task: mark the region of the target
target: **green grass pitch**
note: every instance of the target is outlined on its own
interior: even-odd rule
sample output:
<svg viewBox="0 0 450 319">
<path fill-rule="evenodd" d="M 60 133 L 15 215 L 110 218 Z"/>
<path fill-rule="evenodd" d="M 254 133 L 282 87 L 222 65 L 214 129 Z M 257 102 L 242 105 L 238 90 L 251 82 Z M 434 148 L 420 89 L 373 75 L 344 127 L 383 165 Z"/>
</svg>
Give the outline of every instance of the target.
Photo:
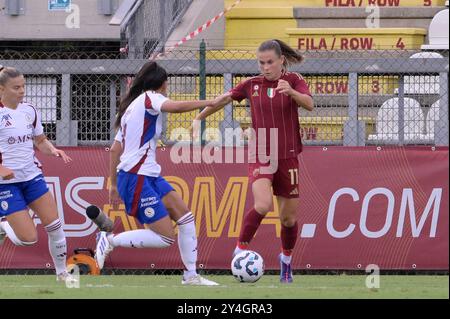
<svg viewBox="0 0 450 319">
<path fill-rule="evenodd" d="M 238 282 L 230 275 L 211 275 L 205 277 L 218 282 L 221 286 L 213 287 L 182 286 L 180 276 L 150 275 L 123 275 L 81 276 L 80 288 L 67 288 L 64 283 L 56 282 L 55 276 L 41 275 L 1 275 L 0 280 L 0 299 L 17 298 L 73 298 L 77 299 L 90 298 L 121 298 L 184 299 L 249 299 L 253 298 L 264 299 L 268 298 L 272 299 L 343 298 L 449 298 L 449 276 L 432 276 L 418 275 L 410 276 L 388 275 L 380 276 L 380 287 L 370 289 L 365 286 L 366 277 L 359 275 L 296 275 L 294 283 L 288 285 L 279 283 L 278 276 L 265 275 L 258 282 L 251 284 Z"/>
</svg>

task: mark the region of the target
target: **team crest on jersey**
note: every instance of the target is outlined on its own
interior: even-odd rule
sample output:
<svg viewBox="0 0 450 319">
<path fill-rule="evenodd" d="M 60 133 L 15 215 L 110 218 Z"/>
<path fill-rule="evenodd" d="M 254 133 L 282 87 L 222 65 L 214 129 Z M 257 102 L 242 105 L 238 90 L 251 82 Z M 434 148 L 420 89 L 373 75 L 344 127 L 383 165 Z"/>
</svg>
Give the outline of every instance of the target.
<svg viewBox="0 0 450 319">
<path fill-rule="evenodd" d="M 267 90 L 267 94 L 269 98 L 271 98 L 275 97 L 275 95 L 276 93 L 274 88 L 268 88 Z"/>
<path fill-rule="evenodd" d="M 33 119 L 31 115 L 27 113 L 25 116 L 26 119 L 28 123 L 32 123 L 33 121 Z"/>
<path fill-rule="evenodd" d="M 5 211 L 7 211 L 9 206 L 8 203 L 9 202 L 3 201 L 2 200 L 1 205 L 2 209 Z"/>
<path fill-rule="evenodd" d="M 155 214 L 155 210 L 151 207 L 147 207 L 144 211 L 145 217 L 146 215 L 149 219 L 150 218 L 154 217 Z"/>
</svg>

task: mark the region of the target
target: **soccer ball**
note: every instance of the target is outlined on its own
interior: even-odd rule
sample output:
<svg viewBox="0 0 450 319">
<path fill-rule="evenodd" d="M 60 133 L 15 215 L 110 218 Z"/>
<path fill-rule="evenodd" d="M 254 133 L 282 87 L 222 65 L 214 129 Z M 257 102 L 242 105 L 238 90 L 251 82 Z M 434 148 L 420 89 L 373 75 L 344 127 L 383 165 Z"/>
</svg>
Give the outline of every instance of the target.
<svg viewBox="0 0 450 319">
<path fill-rule="evenodd" d="M 246 251 L 241 252 L 234 257 L 231 264 L 231 268 L 233 276 L 240 282 L 248 282 L 252 283 L 255 282 L 261 278 L 264 272 L 264 262 L 262 257 L 257 253 L 253 251 L 246 250 Z"/>
</svg>

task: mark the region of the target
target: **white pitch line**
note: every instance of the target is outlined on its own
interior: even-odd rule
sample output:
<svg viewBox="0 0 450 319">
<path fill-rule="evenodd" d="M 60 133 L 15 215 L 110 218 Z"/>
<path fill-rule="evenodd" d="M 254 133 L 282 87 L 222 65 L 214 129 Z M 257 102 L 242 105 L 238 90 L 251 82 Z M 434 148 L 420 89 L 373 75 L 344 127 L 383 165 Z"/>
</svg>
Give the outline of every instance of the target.
<svg viewBox="0 0 450 319">
<path fill-rule="evenodd" d="M 302 289 L 306 290 L 313 289 L 322 289 L 339 288 L 343 287 L 310 287 L 286 286 L 264 285 L 265 286 L 258 285 L 252 286 L 248 286 L 244 284 L 237 286 L 220 285 L 218 286 L 198 286 L 176 285 L 169 286 L 167 285 L 122 285 L 100 284 L 86 284 L 80 283 L 80 289 L 83 288 L 133 288 L 131 289 L 140 288 L 179 288 L 190 289 L 194 288 L 199 289 L 213 289 L 215 288 L 224 289 L 242 288 L 255 289 Z M 0 288 L 57 288 L 64 287 L 64 285 L 4 285 L 0 285 Z"/>
</svg>

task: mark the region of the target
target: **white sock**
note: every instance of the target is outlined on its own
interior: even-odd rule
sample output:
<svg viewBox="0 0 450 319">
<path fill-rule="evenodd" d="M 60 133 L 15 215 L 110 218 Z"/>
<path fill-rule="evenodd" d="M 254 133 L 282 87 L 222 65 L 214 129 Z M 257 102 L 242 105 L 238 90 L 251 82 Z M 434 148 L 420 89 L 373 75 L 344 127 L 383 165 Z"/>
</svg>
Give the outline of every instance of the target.
<svg viewBox="0 0 450 319">
<path fill-rule="evenodd" d="M 291 262 L 292 256 L 287 256 L 282 253 L 281 256 L 281 261 L 286 264 L 290 264 Z"/>
<path fill-rule="evenodd" d="M 174 239 L 158 234 L 153 231 L 149 229 L 142 229 L 136 230 L 123 232 L 117 235 L 112 235 L 108 236 L 108 240 L 109 240 L 113 247 L 141 248 L 164 248 L 168 247 L 174 243 Z"/>
<path fill-rule="evenodd" d="M 188 212 L 177 221 L 178 229 L 178 245 L 182 261 L 185 267 L 184 274 L 184 278 L 187 279 L 197 275 L 196 269 L 197 255 L 197 240 L 195 223 L 193 214 L 190 212 Z"/>
<path fill-rule="evenodd" d="M 246 251 L 242 249 L 237 246 L 236 246 L 233 253 L 233 256 L 235 256 L 240 253 L 244 251 Z"/>
<path fill-rule="evenodd" d="M 44 227 L 48 234 L 48 239 L 49 251 L 54 263 L 55 269 L 57 274 L 60 274 L 66 271 L 66 264 L 67 250 L 66 239 L 64 231 L 63 231 L 61 223 L 59 219 L 58 219 Z"/>
<path fill-rule="evenodd" d="M 14 245 L 21 246 L 30 246 L 36 243 L 36 241 L 32 242 L 25 242 L 19 239 L 14 232 L 14 231 L 7 221 L 2 221 L 4 222 L 0 222 L 0 229 L 4 231 L 10 240 Z"/>
</svg>

